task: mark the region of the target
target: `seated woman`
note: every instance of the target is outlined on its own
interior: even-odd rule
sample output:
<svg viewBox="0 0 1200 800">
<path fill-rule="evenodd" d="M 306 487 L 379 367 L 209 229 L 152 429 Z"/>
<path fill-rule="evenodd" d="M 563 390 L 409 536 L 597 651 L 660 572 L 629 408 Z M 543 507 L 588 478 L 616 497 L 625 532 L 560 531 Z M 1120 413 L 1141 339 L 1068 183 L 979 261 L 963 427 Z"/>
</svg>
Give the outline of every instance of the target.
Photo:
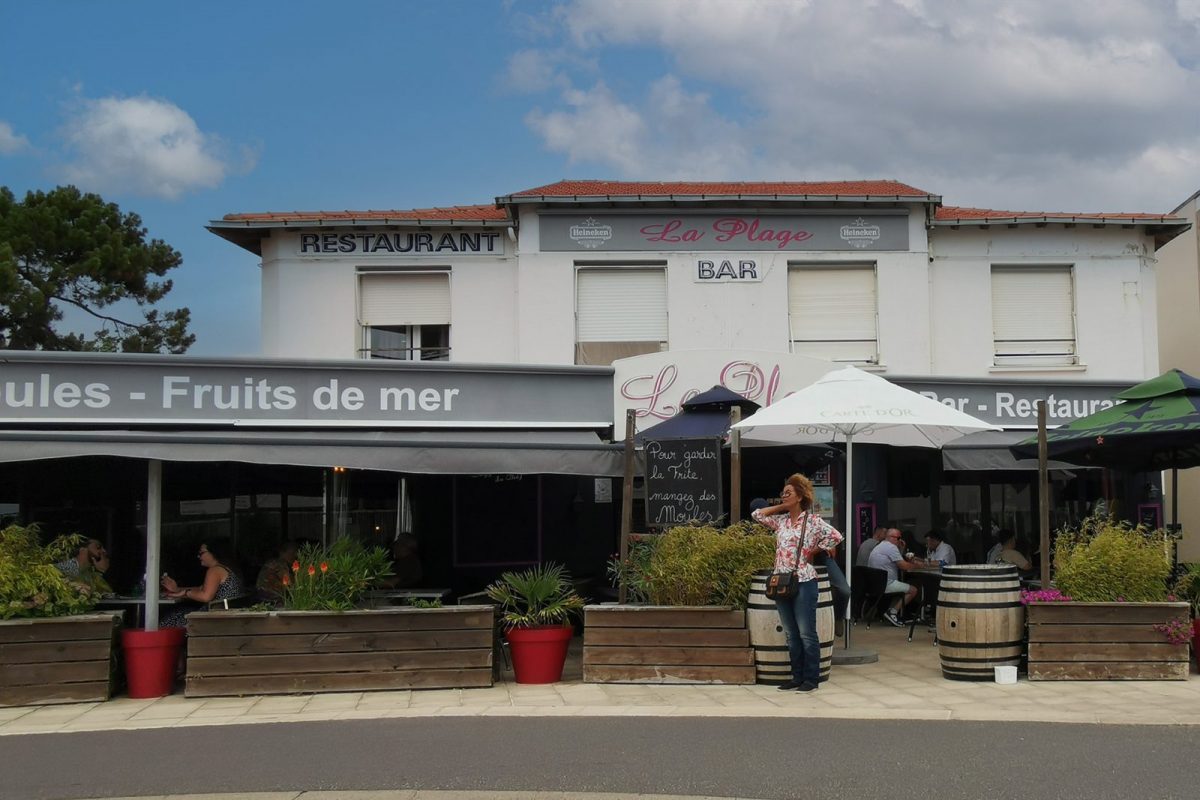
<svg viewBox="0 0 1200 800">
<path fill-rule="evenodd" d="M 1005 563 L 1015 565 L 1022 574 L 1032 570 L 1032 565 L 1028 559 L 1016 549 L 1017 545 L 1017 536 L 1011 530 L 1003 529 L 998 532 L 997 544 L 988 553 L 988 564 L 994 564 Z"/>
<path fill-rule="evenodd" d="M 167 596 L 186 601 L 162 617 L 159 627 L 186 627 L 186 614 L 206 608 L 207 604 L 213 601 L 235 597 L 243 593 L 240 580 L 232 568 L 223 563 L 219 547 L 215 553 L 211 544 L 200 544 L 198 555 L 201 564 L 206 570 L 202 585 L 194 587 L 180 587 L 169 575 L 164 575 L 161 584 Z"/>
</svg>

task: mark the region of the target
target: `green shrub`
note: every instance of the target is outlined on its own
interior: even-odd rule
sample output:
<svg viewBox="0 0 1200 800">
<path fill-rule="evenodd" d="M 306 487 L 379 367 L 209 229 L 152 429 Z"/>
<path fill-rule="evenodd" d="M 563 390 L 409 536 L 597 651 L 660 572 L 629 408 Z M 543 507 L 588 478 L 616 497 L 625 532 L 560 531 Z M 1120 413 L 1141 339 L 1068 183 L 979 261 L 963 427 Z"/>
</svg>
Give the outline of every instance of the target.
<svg viewBox="0 0 1200 800">
<path fill-rule="evenodd" d="M 291 574 L 283 579 L 282 599 L 284 608 L 291 610 L 347 610 L 355 608 L 366 592 L 379 586 L 382 580 L 393 573 L 387 552 L 381 547 L 366 548 L 354 539 L 344 537 L 328 547 L 312 544 L 301 546 L 297 559 L 293 562 Z"/>
<path fill-rule="evenodd" d="M 690 525 L 674 527 L 657 536 L 642 538 L 636 545 L 631 542 L 630 557 L 624 565 L 610 564 L 610 574 L 617 580 L 626 576 L 630 598 L 656 605 L 692 606 L 723 605 L 745 608 L 752 574 L 756 571 L 773 568 L 776 537 L 764 527 L 753 523 L 744 522 L 725 528 Z"/>
<path fill-rule="evenodd" d="M 95 591 L 83 583 L 69 581 L 54 565 L 75 557 L 85 540 L 82 536 L 76 535 L 59 537 L 47 545 L 41 545 L 37 525 L 24 526 L 12 525 L 0 531 L 0 619 L 23 617 L 51 617 L 85 613 L 93 608 L 97 597 Z"/>
<path fill-rule="evenodd" d="M 1177 600 L 1190 603 L 1192 617 L 1200 617 L 1200 563 L 1186 563 L 1181 565 L 1182 569 L 1171 589 L 1172 594 Z"/>
<path fill-rule="evenodd" d="M 498 580 L 486 588 L 487 595 L 500 606 L 501 618 L 506 628 L 527 628 L 549 625 L 563 625 L 583 608 L 584 600 L 574 591 L 570 576 L 563 566 L 551 563 L 534 567 L 520 572 L 504 572 Z"/>
<path fill-rule="evenodd" d="M 1055 583 L 1060 590 L 1080 602 L 1147 601 L 1164 601 L 1168 594 L 1166 581 L 1171 571 L 1165 532 L 1114 521 L 1106 517 L 1093 517 L 1084 521 L 1079 529 L 1059 532 L 1054 549 Z"/>
</svg>

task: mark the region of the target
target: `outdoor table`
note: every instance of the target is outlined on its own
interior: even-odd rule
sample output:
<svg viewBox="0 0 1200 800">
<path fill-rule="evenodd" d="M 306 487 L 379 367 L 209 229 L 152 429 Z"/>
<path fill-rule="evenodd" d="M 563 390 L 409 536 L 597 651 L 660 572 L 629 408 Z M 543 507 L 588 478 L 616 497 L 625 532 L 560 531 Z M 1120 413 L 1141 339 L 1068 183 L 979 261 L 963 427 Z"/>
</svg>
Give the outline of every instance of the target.
<svg viewBox="0 0 1200 800">
<path fill-rule="evenodd" d="M 124 611 L 133 609 L 135 623 L 134 627 L 139 628 L 143 627 L 144 613 L 146 601 L 146 596 L 135 596 L 116 595 L 108 597 L 104 597 L 97 602 L 96 607 L 102 609 L 106 608 Z M 177 599 L 163 595 L 159 599 L 159 605 L 173 605 L 177 603 Z"/>
<path fill-rule="evenodd" d="M 920 592 L 918 614 L 924 619 L 926 606 L 931 604 L 936 615 L 937 602 L 942 572 L 940 567 L 924 567 L 907 571 L 905 575 L 909 582 L 918 588 Z"/>
<path fill-rule="evenodd" d="M 402 604 L 402 601 L 411 599 L 434 600 L 444 601 L 450 594 L 450 588 L 403 588 L 399 589 L 380 589 L 367 592 L 364 598 L 367 602 L 368 607 L 373 607 Z"/>
</svg>

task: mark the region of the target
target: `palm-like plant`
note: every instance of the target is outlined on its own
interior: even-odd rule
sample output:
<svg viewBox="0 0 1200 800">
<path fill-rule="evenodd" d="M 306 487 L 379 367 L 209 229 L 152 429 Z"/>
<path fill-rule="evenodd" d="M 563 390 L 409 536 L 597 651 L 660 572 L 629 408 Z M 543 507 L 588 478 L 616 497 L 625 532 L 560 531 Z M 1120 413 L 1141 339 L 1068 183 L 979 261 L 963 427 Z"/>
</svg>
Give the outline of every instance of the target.
<svg viewBox="0 0 1200 800">
<path fill-rule="evenodd" d="M 583 608 L 584 600 L 574 592 L 569 574 L 563 566 L 555 564 L 548 564 L 517 572 L 504 572 L 499 579 L 486 589 L 487 595 L 500 605 L 503 623 L 509 628 L 527 628 L 545 625 L 562 625 Z"/>
</svg>

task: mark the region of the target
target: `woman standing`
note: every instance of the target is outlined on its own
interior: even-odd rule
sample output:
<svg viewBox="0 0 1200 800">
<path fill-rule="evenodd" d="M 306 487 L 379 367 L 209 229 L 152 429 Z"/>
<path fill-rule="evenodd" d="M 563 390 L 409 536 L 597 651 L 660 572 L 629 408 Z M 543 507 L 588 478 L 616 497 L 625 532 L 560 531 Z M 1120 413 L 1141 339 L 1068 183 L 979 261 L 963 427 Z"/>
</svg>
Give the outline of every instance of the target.
<svg viewBox="0 0 1200 800">
<path fill-rule="evenodd" d="M 799 588 L 794 597 L 776 601 L 777 609 L 786 637 L 793 679 L 780 685 L 777 689 L 809 692 L 818 689 L 820 662 L 819 640 L 816 627 L 816 610 L 818 599 L 817 572 L 809 560 L 816 552 L 837 546 L 845 537 L 812 511 L 814 500 L 812 484 L 804 475 L 797 473 L 788 478 L 781 491 L 781 502 L 777 505 L 752 511 L 752 519 L 776 531 L 775 572 L 795 572 Z"/>
</svg>

